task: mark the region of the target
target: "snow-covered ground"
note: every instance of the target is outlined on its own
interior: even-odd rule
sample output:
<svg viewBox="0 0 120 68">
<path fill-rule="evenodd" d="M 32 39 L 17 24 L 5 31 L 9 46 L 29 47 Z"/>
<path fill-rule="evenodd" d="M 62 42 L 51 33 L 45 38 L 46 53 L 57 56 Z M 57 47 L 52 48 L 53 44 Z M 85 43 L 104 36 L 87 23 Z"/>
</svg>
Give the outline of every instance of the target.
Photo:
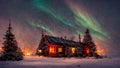
<svg viewBox="0 0 120 68">
<path fill-rule="evenodd" d="M 86 58 L 80 58 L 82 59 L 78 58 L 51 58 L 43 57 L 31 56 L 27 56 L 23 58 L 25 59 L 21 61 L 0 61 L 0 68 L 120 68 L 120 58 L 106 58 L 102 59 Z"/>
</svg>

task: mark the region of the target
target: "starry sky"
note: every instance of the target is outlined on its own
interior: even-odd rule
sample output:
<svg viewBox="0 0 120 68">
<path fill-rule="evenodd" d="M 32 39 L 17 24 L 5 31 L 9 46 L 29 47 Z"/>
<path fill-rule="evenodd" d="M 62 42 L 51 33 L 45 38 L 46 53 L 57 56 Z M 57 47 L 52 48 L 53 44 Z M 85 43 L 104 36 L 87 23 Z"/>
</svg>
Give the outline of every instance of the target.
<svg viewBox="0 0 120 68">
<path fill-rule="evenodd" d="M 120 26 L 119 28 L 120 22 L 120 13 L 119 15 L 120 9 L 120 1 L 118 0 L 0 0 L 0 46 L 2 46 L 3 40 L 4 42 L 3 38 L 6 31 L 9 23 L 9 19 L 11 19 L 13 29 L 13 33 L 14 33 L 16 38 L 18 42 L 18 45 L 22 48 L 28 47 L 32 47 L 34 51 L 37 47 L 40 41 L 41 37 L 41 33 L 43 30 L 45 34 L 54 36 L 58 37 L 62 37 L 67 36 L 67 39 L 72 39 L 76 41 L 78 41 L 78 35 L 80 34 L 82 38 L 87 27 L 90 31 L 94 41 L 96 44 L 98 46 L 103 49 L 104 49 L 106 55 L 115 56 L 120 56 L 120 41 L 120 30 L 119 32 Z"/>
</svg>

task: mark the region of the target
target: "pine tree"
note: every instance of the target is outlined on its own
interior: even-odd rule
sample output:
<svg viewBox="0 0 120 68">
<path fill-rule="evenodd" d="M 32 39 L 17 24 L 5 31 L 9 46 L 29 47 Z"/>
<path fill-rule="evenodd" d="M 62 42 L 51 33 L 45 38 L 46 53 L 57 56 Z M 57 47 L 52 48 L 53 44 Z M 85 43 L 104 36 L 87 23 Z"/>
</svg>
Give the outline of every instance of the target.
<svg viewBox="0 0 120 68">
<path fill-rule="evenodd" d="M 85 35 L 84 36 L 83 43 L 86 43 L 93 42 L 92 39 L 92 38 L 90 34 L 89 29 L 86 29 Z"/>
<path fill-rule="evenodd" d="M 9 26 L 7 32 L 6 30 L 6 35 L 5 33 L 3 40 L 4 38 L 3 46 L 4 44 L 3 49 L 3 51 L 1 56 L 0 59 L 0 60 L 7 61 L 5 60 L 10 60 L 14 61 L 17 60 L 18 61 L 23 59 L 23 54 L 21 50 L 18 46 L 17 42 L 15 38 L 15 35 L 11 32 L 12 30 L 12 28 L 9 20 Z"/>
<path fill-rule="evenodd" d="M 89 29 L 86 29 L 85 35 L 84 36 L 83 43 L 87 44 L 91 49 L 90 48 L 91 52 L 91 56 L 93 56 L 97 58 L 98 58 L 102 57 L 98 55 L 96 51 L 96 46 L 93 40 L 92 39 L 91 35 L 90 34 Z"/>
</svg>

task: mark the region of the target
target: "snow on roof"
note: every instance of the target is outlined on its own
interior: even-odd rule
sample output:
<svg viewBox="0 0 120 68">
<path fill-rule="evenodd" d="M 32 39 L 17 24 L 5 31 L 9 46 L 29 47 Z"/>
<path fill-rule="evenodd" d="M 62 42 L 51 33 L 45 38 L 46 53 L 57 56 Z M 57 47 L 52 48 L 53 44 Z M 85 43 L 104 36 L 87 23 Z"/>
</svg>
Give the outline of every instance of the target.
<svg viewBox="0 0 120 68">
<path fill-rule="evenodd" d="M 67 45 L 74 46 L 72 45 L 79 46 L 80 46 L 80 43 L 78 42 L 76 42 L 72 40 L 68 40 L 61 38 L 57 37 L 49 36 L 46 35 L 45 37 L 48 41 L 50 43 L 54 44 Z"/>
</svg>

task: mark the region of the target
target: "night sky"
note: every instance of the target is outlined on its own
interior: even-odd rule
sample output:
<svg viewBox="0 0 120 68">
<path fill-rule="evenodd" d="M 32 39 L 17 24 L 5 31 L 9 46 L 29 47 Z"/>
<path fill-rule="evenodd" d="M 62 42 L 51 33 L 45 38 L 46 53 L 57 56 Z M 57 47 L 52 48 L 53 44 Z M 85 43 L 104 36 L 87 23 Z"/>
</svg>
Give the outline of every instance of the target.
<svg viewBox="0 0 120 68">
<path fill-rule="evenodd" d="M 67 39 L 72 39 L 76 41 L 78 41 L 78 34 L 80 34 L 82 38 L 87 27 L 90 31 L 94 41 L 96 44 L 98 46 L 103 49 L 106 55 L 115 56 L 120 56 L 120 30 L 119 32 L 120 26 L 120 1 L 118 0 L 0 0 L 0 46 L 2 46 L 3 40 L 4 35 L 7 29 L 9 23 L 9 19 L 11 19 L 13 29 L 13 33 L 14 33 L 16 38 L 18 42 L 18 45 L 22 48 L 29 47 L 33 47 L 34 49 L 33 48 L 34 52 L 39 43 L 41 38 L 41 34 L 42 30 L 43 30 L 45 34 L 54 36 L 58 37 L 62 37 L 67 36 Z"/>
</svg>

